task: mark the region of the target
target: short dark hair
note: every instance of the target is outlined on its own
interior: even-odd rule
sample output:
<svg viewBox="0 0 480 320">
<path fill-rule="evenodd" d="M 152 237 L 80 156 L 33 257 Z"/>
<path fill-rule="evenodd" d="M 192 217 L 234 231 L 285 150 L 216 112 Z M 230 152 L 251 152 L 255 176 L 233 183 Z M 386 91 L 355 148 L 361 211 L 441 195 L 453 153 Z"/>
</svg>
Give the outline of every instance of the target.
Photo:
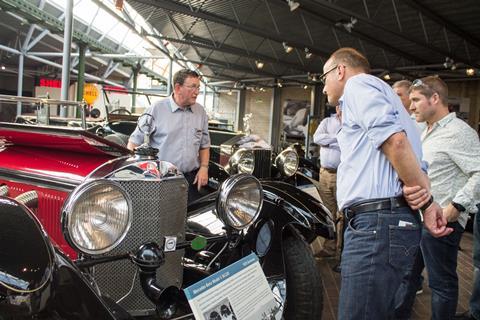
<svg viewBox="0 0 480 320">
<path fill-rule="evenodd" d="M 415 80 L 408 91 L 409 95 L 412 91 L 417 91 L 421 94 L 428 98 L 432 97 L 434 93 L 438 94 L 443 104 L 448 105 L 448 86 L 440 77 L 436 76 L 426 76 L 428 77 L 421 78 L 418 85 Z"/>
<path fill-rule="evenodd" d="M 408 90 L 412 84 L 412 82 L 408 80 L 398 80 L 400 81 L 396 81 L 392 86 L 392 88 L 403 87 L 407 89 Z"/>
<path fill-rule="evenodd" d="M 185 81 L 188 77 L 200 78 L 200 75 L 195 71 L 188 69 L 181 69 L 174 74 L 173 79 L 173 86 L 175 86 L 175 84 L 183 85 Z"/>
<path fill-rule="evenodd" d="M 337 64 L 342 63 L 346 65 L 356 69 L 360 69 L 366 73 L 370 73 L 370 65 L 366 57 L 357 50 L 353 48 L 348 47 L 344 47 L 337 50 L 331 55 L 332 60 Z"/>
</svg>

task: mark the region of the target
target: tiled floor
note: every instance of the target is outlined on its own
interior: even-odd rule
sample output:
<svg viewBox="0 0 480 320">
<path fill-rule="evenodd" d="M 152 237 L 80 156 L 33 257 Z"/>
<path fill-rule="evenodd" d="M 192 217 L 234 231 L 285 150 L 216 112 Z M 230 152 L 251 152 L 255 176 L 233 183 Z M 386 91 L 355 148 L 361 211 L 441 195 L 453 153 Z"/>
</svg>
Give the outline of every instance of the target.
<svg viewBox="0 0 480 320">
<path fill-rule="evenodd" d="M 473 276 L 472 248 L 473 244 L 473 237 L 471 233 L 464 233 L 461 243 L 461 251 L 459 252 L 457 273 L 458 271 L 460 289 L 459 296 L 458 311 L 465 311 L 468 307 L 468 303 L 472 288 Z M 340 274 L 333 272 L 330 268 L 336 264 L 336 260 L 319 260 L 318 265 L 323 276 L 324 286 L 324 307 L 322 320 L 332 320 L 336 319 L 338 300 L 340 285 Z M 423 320 L 430 319 L 430 290 L 427 283 L 424 283 L 424 292 L 417 296 L 413 309 L 412 320 Z"/>
</svg>

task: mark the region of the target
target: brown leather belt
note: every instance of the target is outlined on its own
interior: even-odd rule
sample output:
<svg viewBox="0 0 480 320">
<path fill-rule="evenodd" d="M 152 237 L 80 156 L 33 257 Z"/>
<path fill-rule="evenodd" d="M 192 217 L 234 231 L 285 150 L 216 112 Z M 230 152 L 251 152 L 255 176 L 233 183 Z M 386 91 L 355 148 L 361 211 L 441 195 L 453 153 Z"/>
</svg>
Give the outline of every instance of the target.
<svg viewBox="0 0 480 320">
<path fill-rule="evenodd" d="M 335 168 L 330 168 L 322 167 L 320 168 L 330 173 L 335 173 L 335 174 L 337 173 L 337 169 Z"/>
</svg>

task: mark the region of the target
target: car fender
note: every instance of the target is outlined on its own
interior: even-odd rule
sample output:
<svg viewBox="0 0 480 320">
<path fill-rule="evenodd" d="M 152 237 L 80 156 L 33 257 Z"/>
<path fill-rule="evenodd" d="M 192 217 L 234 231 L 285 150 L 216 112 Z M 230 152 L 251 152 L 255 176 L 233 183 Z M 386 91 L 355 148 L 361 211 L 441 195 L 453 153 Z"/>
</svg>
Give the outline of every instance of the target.
<svg viewBox="0 0 480 320">
<path fill-rule="evenodd" d="M 333 221 L 322 204 L 312 197 L 298 189 L 286 183 L 262 180 L 264 196 L 262 208 L 257 221 L 242 231 L 242 251 L 244 255 L 253 250 L 260 258 L 263 269 L 267 276 L 280 275 L 284 273 L 283 252 L 282 244 L 285 238 L 289 235 L 305 239 L 308 244 L 318 236 L 332 239 L 335 234 L 335 227 Z M 187 224 L 192 232 L 207 237 L 215 236 L 224 229 L 219 225 L 216 229 L 212 229 L 213 223 L 203 226 L 201 221 L 206 219 L 195 219 L 197 217 L 216 214 L 215 201 L 216 191 L 189 205 Z"/>
</svg>

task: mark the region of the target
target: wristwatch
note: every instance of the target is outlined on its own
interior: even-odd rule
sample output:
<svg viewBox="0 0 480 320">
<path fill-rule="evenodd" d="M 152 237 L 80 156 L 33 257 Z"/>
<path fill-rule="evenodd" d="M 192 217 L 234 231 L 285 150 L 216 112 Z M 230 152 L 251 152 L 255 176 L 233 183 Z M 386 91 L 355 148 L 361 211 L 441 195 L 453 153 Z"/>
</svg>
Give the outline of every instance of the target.
<svg viewBox="0 0 480 320">
<path fill-rule="evenodd" d="M 459 212 L 463 212 L 466 211 L 466 208 L 460 204 L 453 201 L 451 203 L 453 207 L 455 207 Z"/>
</svg>

